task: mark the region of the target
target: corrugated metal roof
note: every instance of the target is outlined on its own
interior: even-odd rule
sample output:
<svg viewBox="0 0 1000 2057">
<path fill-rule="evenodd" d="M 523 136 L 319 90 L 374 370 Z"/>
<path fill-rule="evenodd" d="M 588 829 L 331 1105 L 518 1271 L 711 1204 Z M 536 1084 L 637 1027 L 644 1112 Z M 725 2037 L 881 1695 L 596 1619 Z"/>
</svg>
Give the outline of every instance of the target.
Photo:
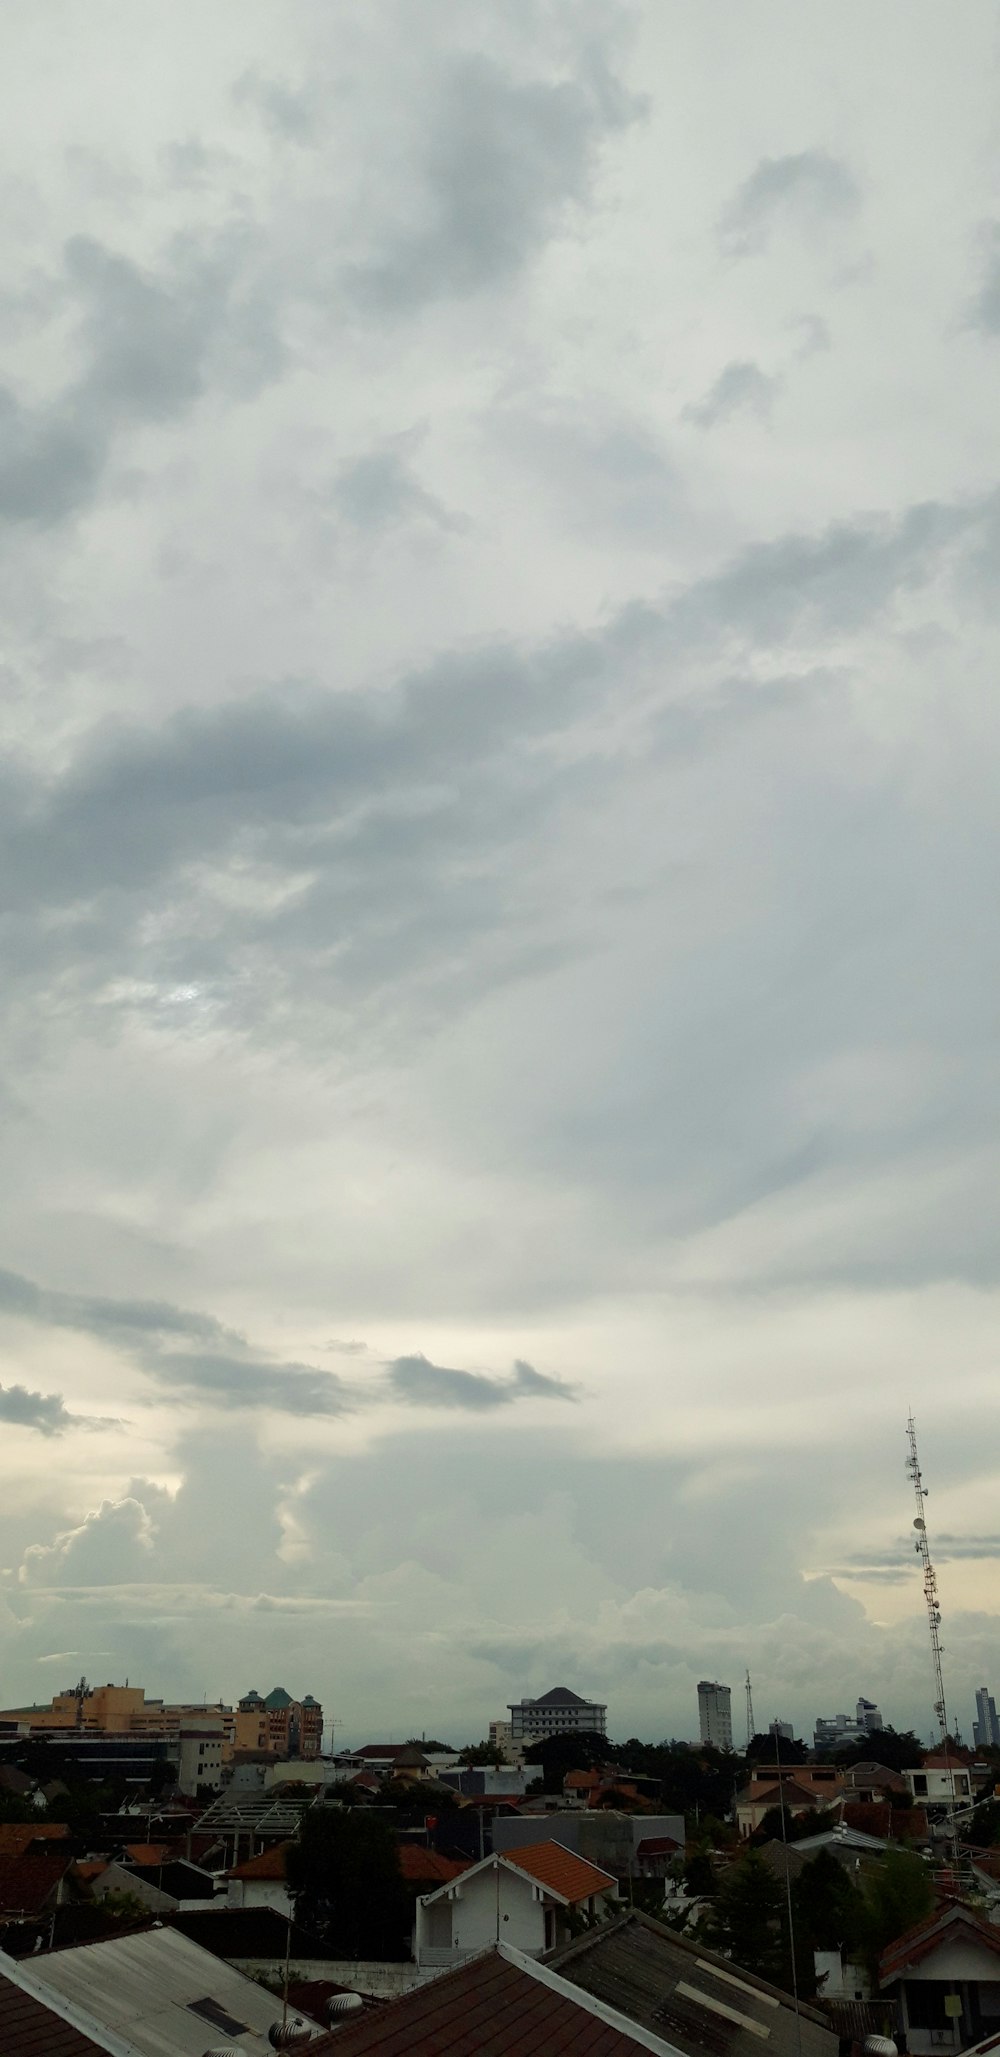
<svg viewBox="0 0 1000 2057">
<path fill-rule="evenodd" d="M 31 1961 L 31 1977 L 41 1992 L 65 1998 L 96 2024 L 122 2036 L 143 2057 L 200 2057 L 212 2043 L 231 2043 L 260 2057 L 268 2050 L 267 2030 L 281 2014 L 273 1996 L 174 1929 L 162 1928 L 40 1955 Z"/>
<path fill-rule="evenodd" d="M 695 1943 L 689 1942 L 638 1911 L 631 1910 L 621 1918 L 556 1951 L 547 1961 L 564 1978 L 604 2001 L 629 2019 L 658 2030 L 687 2057 L 766 2057 L 762 2043 L 774 2057 L 837 2057 L 838 2041 L 814 2009 L 802 2005 L 797 2021 L 792 1997 Z"/>
</svg>

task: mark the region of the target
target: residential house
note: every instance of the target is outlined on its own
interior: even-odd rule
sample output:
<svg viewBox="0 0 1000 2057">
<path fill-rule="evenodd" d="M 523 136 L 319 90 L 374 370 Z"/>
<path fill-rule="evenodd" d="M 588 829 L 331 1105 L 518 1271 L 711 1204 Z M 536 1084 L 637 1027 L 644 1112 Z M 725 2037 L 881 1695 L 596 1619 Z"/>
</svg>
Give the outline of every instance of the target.
<svg viewBox="0 0 1000 2057">
<path fill-rule="evenodd" d="M 618 1898 L 618 1880 L 556 1843 L 548 1840 L 503 1856 L 489 1856 L 416 1902 L 413 1954 L 419 1968 L 450 1967 L 502 1940 L 529 1956 L 538 1958 L 569 1934 L 568 1913 L 592 1919 L 600 1918 Z"/>
<path fill-rule="evenodd" d="M 880 1991 L 898 2000 L 901 2028 L 913 2057 L 929 2057 L 930 2052 L 963 2050 L 1000 2030 L 1000 1926 L 984 1919 L 961 1902 L 949 1901 L 890 1945 L 879 1962 Z"/>
<path fill-rule="evenodd" d="M 308 2045 L 310 2057 L 394 2057 L 439 2057 L 443 2051 L 461 2051 L 463 2057 L 549 2057 L 549 2053 L 586 2053 L 586 2057 L 677 2057 L 676 2044 L 629 2020 L 619 2009 L 564 1979 L 554 1970 L 502 1941 L 449 1975 L 437 1978 L 377 2011 L 365 2012 Z M 808 2049 L 804 2057 L 819 2057 Z"/>
<path fill-rule="evenodd" d="M 929 1752 L 924 1757 L 922 1765 L 918 1768 L 905 1770 L 904 1777 L 910 1793 L 926 1807 L 933 1817 L 949 1810 L 952 1804 L 967 1805 L 972 1798 L 972 1777 L 968 1766 L 955 1752 L 947 1756 L 942 1752 Z"/>
<path fill-rule="evenodd" d="M 94 1899 L 101 1900 L 111 1894 L 129 1894 L 155 1915 L 196 1909 L 213 1904 L 216 1898 L 216 1886 L 212 1875 L 182 1858 L 169 1857 L 149 1865 L 129 1864 L 119 1861 L 106 1864 L 91 1882 L 91 1891 Z"/>
<path fill-rule="evenodd" d="M 285 1840 L 268 1848 L 257 1855 L 231 1868 L 227 1875 L 227 1890 L 226 1903 L 229 1908 L 271 1908 L 289 1918 L 292 1913 L 292 1902 L 286 1879 L 286 1856 L 291 1841 Z"/>
<path fill-rule="evenodd" d="M 69 1844 L 50 1843 L 20 1854 L 0 1856 L 0 1921 L 4 1924 L 37 1921 L 74 1896 L 72 1848 Z"/>
<path fill-rule="evenodd" d="M 797 2009 L 791 1995 L 631 1908 L 606 1924 L 566 1944 L 545 1962 L 559 1976 L 597 2000 L 614 2006 L 641 2028 L 663 2037 L 680 2057 L 705 2057 L 705 2053 L 725 2053 L 725 2057 L 761 2057 L 763 2044 L 771 2057 L 838 2057 L 839 2042 L 821 2011 L 802 2002 Z"/>
<path fill-rule="evenodd" d="M 810 1779 L 807 1767 L 797 1767 L 792 1771 L 784 1772 L 779 1780 L 771 1771 L 759 1771 L 737 1795 L 735 1810 L 736 1822 L 740 1836 L 746 1838 L 755 1833 L 769 1813 L 783 1805 L 788 1816 L 799 1816 L 812 1811 L 819 1811 L 831 1806 L 839 1795 L 839 1782 Z"/>
</svg>

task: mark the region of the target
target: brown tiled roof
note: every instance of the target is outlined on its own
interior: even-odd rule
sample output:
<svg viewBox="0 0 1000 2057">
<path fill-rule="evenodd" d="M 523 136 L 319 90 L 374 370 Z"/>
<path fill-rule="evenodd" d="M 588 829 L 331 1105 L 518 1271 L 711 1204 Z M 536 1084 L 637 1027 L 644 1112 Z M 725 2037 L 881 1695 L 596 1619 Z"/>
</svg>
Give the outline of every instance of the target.
<svg viewBox="0 0 1000 2057">
<path fill-rule="evenodd" d="M 10 2057 L 103 2057 L 102 2047 L 64 2020 L 41 2001 L 24 1992 L 0 1970 L 0 2050 Z"/>
<path fill-rule="evenodd" d="M 874 1836 L 886 1838 L 892 1836 L 917 1840 L 925 1838 L 928 1832 L 925 1810 L 918 1808 L 897 1808 L 889 1802 L 852 1803 L 843 1805 L 842 1818 L 846 1826 Z"/>
<path fill-rule="evenodd" d="M 909 1966 L 920 1961 L 930 1954 L 945 1940 L 955 1940 L 954 1930 L 965 1931 L 965 1939 L 977 1942 L 1000 1958 L 1000 1928 L 984 1920 L 963 1904 L 949 1902 L 899 1937 L 882 1954 L 879 1964 L 880 1982 L 883 1986 L 901 1976 Z"/>
<path fill-rule="evenodd" d="M 572 1904 L 588 1899 L 594 1895 L 616 1887 L 615 1877 L 553 1840 L 546 1840 L 504 1852 L 504 1862 L 513 1865 Z"/>
<path fill-rule="evenodd" d="M 36 1843 L 66 1841 L 71 1837 L 68 1825 L 49 1823 L 0 1824 L 0 1857 L 23 1855 Z"/>
<path fill-rule="evenodd" d="M 226 1875 L 230 1878 L 241 1880 L 284 1880 L 286 1876 L 286 1854 L 291 1842 L 287 1839 L 283 1842 L 272 1846 L 258 1855 L 230 1869 Z"/>
<path fill-rule="evenodd" d="M 673 1838 L 668 1836 L 660 1836 L 642 1839 L 637 1846 L 636 1853 L 637 1857 L 649 1857 L 657 1855 L 669 1855 L 677 1852 L 684 1847 Z"/>
<path fill-rule="evenodd" d="M 624 2025 L 620 2028 L 601 2020 L 576 1996 L 558 1990 L 492 1949 L 455 1972 L 447 1973 L 380 2010 L 351 2021 L 308 2045 L 311 2057 L 363 2057 L 374 2051 L 381 2057 L 544 2057 L 630 2057 L 641 2047 Z"/>
<path fill-rule="evenodd" d="M 820 1804 L 820 1788 L 800 1785 L 791 1777 L 781 1781 L 753 1780 L 737 1795 L 737 1805 L 756 1805 L 779 1806 L 782 1796 L 786 1806 L 803 1805 L 812 1807 Z M 831 1798 L 838 1796 L 839 1790 L 830 1788 Z"/>
<path fill-rule="evenodd" d="M 74 1875 L 84 1883 L 90 1883 L 109 1869 L 107 1859 L 77 1861 L 74 1866 Z"/>
<path fill-rule="evenodd" d="M 63 1855 L 52 1853 L 28 1854 L 21 1856 L 0 1856 L 0 1915 L 32 1917 L 40 1913 L 55 1893 L 71 1864 L 71 1856 L 68 1851 Z"/>
<path fill-rule="evenodd" d="M 404 1843 L 399 1846 L 399 1868 L 404 1879 L 411 1883 L 425 1883 L 435 1885 L 448 1882 L 470 1868 L 469 1861 L 454 1860 L 426 1848 Z"/>
<path fill-rule="evenodd" d="M 178 1846 L 174 1843 L 137 1843 L 124 1845 L 124 1856 L 131 1865 L 156 1866 L 178 1855 Z"/>
</svg>

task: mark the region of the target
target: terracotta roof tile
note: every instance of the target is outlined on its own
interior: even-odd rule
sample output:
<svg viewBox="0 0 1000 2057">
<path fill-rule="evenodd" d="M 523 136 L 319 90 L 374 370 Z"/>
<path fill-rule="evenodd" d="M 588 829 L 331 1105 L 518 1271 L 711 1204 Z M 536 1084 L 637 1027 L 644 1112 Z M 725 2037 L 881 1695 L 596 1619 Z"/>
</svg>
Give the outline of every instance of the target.
<svg viewBox="0 0 1000 2057">
<path fill-rule="evenodd" d="M 42 2002 L 22 1991 L 0 1971 L 0 2050 L 15 2057 L 103 2057 L 102 2047 L 65 2021 Z"/>
<path fill-rule="evenodd" d="M 404 1879 L 412 1883 L 426 1883 L 436 1885 L 448 1882 L 470 1868 L 470 1862 L 451 1859 L 435 1851 L 411 1844 L 401 1844 L 399 1848 L 399 1868 Z"/>
<path fill-rule="evenodd" d="M 69 1840 L 70 1832 L 67 1825 L 51 1823 L 0 1824 L 0 1856 L 15 1856 L 25 1854 L 33 1844 Z"/>
<path fill-rule="evenodd" d="M 385 2007 L 347 2024 L 309 2044 L 310 2057 L 366 2057 L 370 2051 L 381 2057 L 474 2057 L 583 2057 L 635 2057 L 640 2046 L 631 2034 L 600 2019 L 575 1997 L 556 1990 L 492 1950 L 457 1971 L 446 1974 Z"/>
<path fill-rule="evenodd" d="M 547 1840 L 504 1852 L 504 1859 L 573 1904 L 618 1886 L 615 1878 L 554 1840 Z"/>
<path fill-rule="evenodd" d="M 241 1880 L 284 1880 L 286 1876 L 286 1854 L 291 1842 L 287 1839 L 283 1842 L 272 1846 L 258 1855 L 230 1869 L 226 1875 L 230 1878 Z"/>
<path fill-rule="evenodd" d="M 1000 1956 L 1000 1929 L 961 1904 L 952 1902 L 937 1908 L 934 1912 L 894 1941 L 882 1954 L 879 1964 L 880 1982 L 883 1986 L 901 1975 L 908 1966 L 925 1958 L 945 1940 L 954 1940 L 954 1929 L 971 1931 L 972 1939 L 987 1948 L 996 1956 Z"/>
<path fill-rule="evenodd" d="M 0 1915 L 32 1917 L 40 1913 L 55 1894 L 72 1861 L 69 1851 L 63 1855 L 52 1853 L 28 1854 L 21 1856 L 0 1856 Z"/>
</svg>

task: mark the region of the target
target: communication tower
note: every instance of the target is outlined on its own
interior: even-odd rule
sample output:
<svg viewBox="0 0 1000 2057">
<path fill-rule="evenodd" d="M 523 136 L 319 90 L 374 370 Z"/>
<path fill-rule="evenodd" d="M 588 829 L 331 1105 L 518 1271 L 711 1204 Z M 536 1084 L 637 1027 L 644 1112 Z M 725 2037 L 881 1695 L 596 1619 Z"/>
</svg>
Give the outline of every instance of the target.
<svg viewBox="0 0 1000 2057">
<path fill-rule="evenodd" d="M 942 1648 L 939 1632 L 941 1620 L 936 1575 L 931 1559 L 925 1516 L 925 1495 L 917 1448 L 914 1416 L 908 1416 L 907 1432 L 910 1452 L 906 1467 L 914 1486 L 917 1513 L 913 1524 L 916 1534 L 915 1548 L 922 1561 L 923 1586 L 927 1608 L 936 1690 L 934 1709 L 938 1722 L 943 1747 L 947 1751 L 949 1734 L 942 1663 Z"/>
<path fill-rule="evenodd" d="M 749 1750 L 756 1732 L 754 1722 L 754 1718 L 750 1674 L 747 1668 L 745 1684 L 747 1748 Z"/>
</svg>

